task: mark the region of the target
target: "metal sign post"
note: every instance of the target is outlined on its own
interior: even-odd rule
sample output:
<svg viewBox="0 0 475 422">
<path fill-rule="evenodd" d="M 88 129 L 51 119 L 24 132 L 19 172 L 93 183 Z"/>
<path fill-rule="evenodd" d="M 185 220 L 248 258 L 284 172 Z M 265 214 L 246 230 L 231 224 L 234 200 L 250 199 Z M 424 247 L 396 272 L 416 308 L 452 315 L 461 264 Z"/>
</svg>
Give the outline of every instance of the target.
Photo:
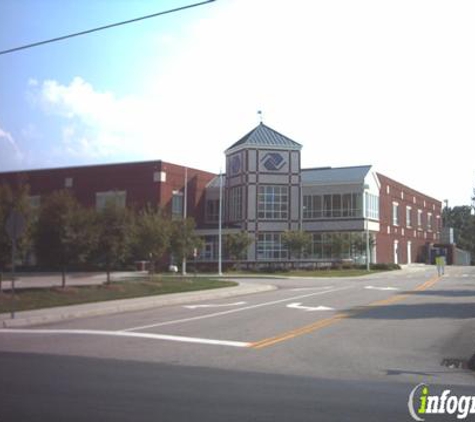
<svg viewBox="0 0 475 422">
<path fill-rule="evenodd" d="M 11 283 L 12 288 L 11 293 L 12 291 L 12 301 L 11 318 L 14 319 L 15 317 L 15 270 L 16 250 L 16 240 L 12 240 L 12 285 Z"/>
<path fill-rule="evenodd" d="M 19 211 L 13 209 L 8 217 L 6 222 L 5 229 L 12 243 L 12 301 L 11 318 L 14 319 L 15 315 L 15 269 L 16 255 L 17 241 L 19 237 L 23 234 L 26 225 L 25 218 Z"/>
</svg>

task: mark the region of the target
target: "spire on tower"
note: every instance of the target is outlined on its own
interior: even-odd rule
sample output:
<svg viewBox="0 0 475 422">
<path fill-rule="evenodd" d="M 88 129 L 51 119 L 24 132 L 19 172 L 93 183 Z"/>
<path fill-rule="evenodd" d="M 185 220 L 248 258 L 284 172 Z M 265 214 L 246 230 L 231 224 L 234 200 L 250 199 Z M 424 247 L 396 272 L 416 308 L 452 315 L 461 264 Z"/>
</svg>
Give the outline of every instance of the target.
<svg viewBox="0 0 475 422">
<path fill-rule="evenodd" d="M 263 122 L 263 114 L 262 110 L 258 110 L 257 113 L 259 117 L 260 123 L 261 125 Z"/>
</svg>

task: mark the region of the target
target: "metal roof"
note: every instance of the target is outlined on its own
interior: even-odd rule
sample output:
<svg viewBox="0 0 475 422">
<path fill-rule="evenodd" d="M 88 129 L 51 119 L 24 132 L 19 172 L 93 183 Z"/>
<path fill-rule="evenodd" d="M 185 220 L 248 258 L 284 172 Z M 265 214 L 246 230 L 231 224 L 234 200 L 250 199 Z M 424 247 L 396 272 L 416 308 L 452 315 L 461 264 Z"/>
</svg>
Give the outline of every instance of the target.
<svg viewBox="0 0 475 422">
<path fill-rule="evenodd" d="M 262 123 L 259 124 L 259 125 L 230 147 L 228 148 L 226 152 L 241 147 L 263 147 L 285 149 L 298 150 L 302 149 L 302 145 L 296 142 L 272 129 Z"/>
<path fill-rule="evenodd" d="M 352 183 L 363 183 L 372 166 L 368 165 L 363 166 L 347 167 L 336 168 L 326 167 L 311 169 L 302 169 L 301 172 L 302 184 L 329 184 Z"/>
<path fill-rule="evenodd" d="M 216 175 L 207 185 L 206 188 L 219 188 L 220 186 L 220 175 Z M 224 187 L 226 183 L 226 176 L 227 175 L 223 174 L 221 176 L 223 180 L 222 183 L 224 189 Z"/>
</svg>

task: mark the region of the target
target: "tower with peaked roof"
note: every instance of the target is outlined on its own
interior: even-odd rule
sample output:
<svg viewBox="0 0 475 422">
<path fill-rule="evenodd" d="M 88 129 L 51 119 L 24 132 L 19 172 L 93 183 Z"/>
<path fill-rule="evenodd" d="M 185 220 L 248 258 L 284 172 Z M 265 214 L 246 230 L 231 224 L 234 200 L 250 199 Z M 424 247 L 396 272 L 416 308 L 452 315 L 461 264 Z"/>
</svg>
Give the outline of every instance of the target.
<svg viewBox="0 0 475 422">
<path fill-rule="evenodd" d="M 228 235 L 244 230 L 253 240 L 246 257 L 239 258 L 252 266 L 282 265 L 294 261 L 308 268 L 327 267 L 336 263 L 353 263 L 357 264 L 384 263 L 409 264 L 413 262 L 430 262 L 435 254 L 445 251 L 449 262 L 465 265 L 468 254 L 455 253 L 454 244 L 444 244 L 440 238 L 442 206 L 440 201 L 379 173 L 370 165 L 333 168 L 329 167 L 301 168 L 301 145 L 267 126 L 261 123 L 226 150 L 226 175 L 218 175 L 155 160 L 146 162 L 113 164 L 11 172 L 0 172 L 0 183 L 16 187 L 20 181 L 28 184 L 32 208 L 40 205 L 43 198 L 57 190 L 68 189 L 82 205 L 99 209 L 111 198 L 120 205 L 139 209 L 148 205 L 160 208 L 173 218 L 193 217 L 197 224 L 196 233 L 203 238 L 204 243 L 193 263 L 209 270 L 221 261 L 228 265 L 234 265 L 237 259 L 224 248 Z M 292 257 L 283 243 L 283 234 L 288 230 L 301 230 L 309 235 L 310 243 L 304 252 Z"/>
<path fill-rule="evenodd" d="M 286 258 L 287 251 L 282 247 L 281 236 L 284 231 L 298 229 L 301 221 L 300 208 L 301 197 L 300 158 L 301 145 L 267 126 L 261 122 L 259 125 L 226 150 L 226 222 L 228 226 L 247 231 L 256 240 L 249 250 L 248 259 L 255 260 L 270 260 Z"/>
</svg>

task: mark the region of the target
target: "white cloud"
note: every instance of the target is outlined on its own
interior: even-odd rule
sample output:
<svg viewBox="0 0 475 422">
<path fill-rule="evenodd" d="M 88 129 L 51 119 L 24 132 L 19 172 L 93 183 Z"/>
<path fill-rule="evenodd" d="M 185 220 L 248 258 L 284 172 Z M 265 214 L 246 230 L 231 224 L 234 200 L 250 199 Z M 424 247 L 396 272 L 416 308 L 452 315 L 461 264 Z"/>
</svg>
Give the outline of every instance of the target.
<svg viewBox="0 0 475 422">
<path fill-rule="evenodd" d="M 470 195 L 474 169 L 471 155 L 464 153 L 475 137 L 472 121 L 475 113 L 475 62 L 470 43 L 475 37 L 475 28 L 472 24 L 475 8 L 471 2 L 462 1 L 448 7 L 446 2 L 433 0 L 416 2 L 407 0 L 391 3 L 372 0 L 332 2 L 241 0 L 213 4 L 211 12 L 179 38 L 176 34 L 157 37 L 157 59 L 149 80 L 143 82 L 147 91 L 121 98 L 79 77 L 66 84 L 53 80 L 30 84 L 45 111 L 63 118 L 63 147 L 76 156 L 103 158 L 164 159 L 218 172 L 223 159 L 222 151 L 257 124 L 256 110 L 262 109 L 265 123 L 303 144 L 303 166 L 374 164 L 389 176 L 442 199 L 449 196 L 456 203 L 466 202 Z M 159 54 L 159 42 L 173 44 L 174 56 L 165 58 Z"/>
<path fill-rule="evenodd" d="M 11 134 L 0 127 L 0 171 L 5 171 L 14 170 L 18 169 L 23 159 L 23 155 L 13 137 Z"/>
<path fill-rule="evenodd" d="M 142 143 L 144 139 L 137 139 L 146 111 L 146 101 L 138 101 L 131 97 L 117 99 L 112 93 L 95 90 L 93 86 L 79 77 L 75 77 L 68 86 L 53 80 L 47 80 L 41 83 L 33 92 L 34 102 L 40 105 L 47 114 L 58 116 L 63 119 L 62 136 L 62 145 L 58 150 L 65 149 L 69 154 L 87 159 L 111 156 L 115 154 L 127 152 L 134 147 L 135 142 Z"/>
</svg>

